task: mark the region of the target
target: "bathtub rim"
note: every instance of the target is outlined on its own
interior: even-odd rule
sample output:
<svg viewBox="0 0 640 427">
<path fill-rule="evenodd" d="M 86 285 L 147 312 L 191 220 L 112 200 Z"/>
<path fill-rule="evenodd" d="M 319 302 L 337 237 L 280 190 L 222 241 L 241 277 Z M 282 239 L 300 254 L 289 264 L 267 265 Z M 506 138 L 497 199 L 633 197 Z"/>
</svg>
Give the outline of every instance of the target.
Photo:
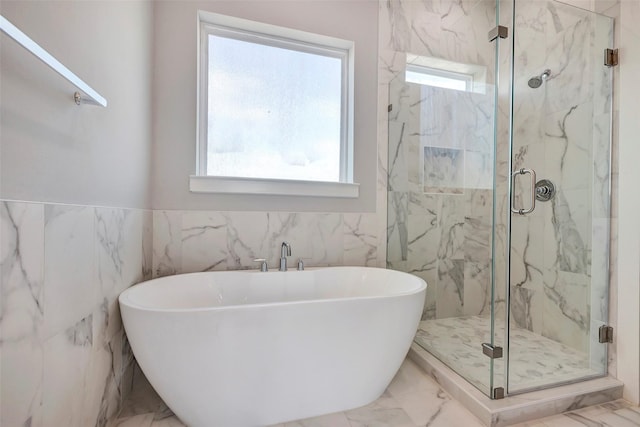
<svg viewBox="0 0 640 427">
<path fill-rule="evenodd" d="M 164 313 L 182 313 L 215 312 L 235 310 L 244 310 L 305 304 L 319 304 L 334 303 L 340 301 L 362 301 L 406 297 L 425 292 L 428 286 L 425 280 L 409 273 L 378 267 L 348 266 L 331 266 L 329 267 L 306 267 L 304 271 L 313 271 L 329 269 L 349 269 L 347 268 L 387 271 L 404 275 L 409 275 L 420 285 L 410 290 L 389 294 L 346 297 L 308 299 L 288 301 L 279 301 L 263 303 L 235 304 L 237 305 L 179 308 L 168 308 L 144 306 L 132 301 L 129 292 L 138 286 L 152 286 L 152 282 L 171 277 L 200 275 L 220 273 L 239 273 L 270 274 L 256 269 L 246 270 L 227 270 L 200 272 L 183 273 L 155 278 L 132 285 L 119 294 L 118 299 L 119 305 L 123 305 L 131 309 L 147 312 Z M 286 272 L 272 271 L 274 273 L 281 273 L 286 274 Z"/>
</svg>

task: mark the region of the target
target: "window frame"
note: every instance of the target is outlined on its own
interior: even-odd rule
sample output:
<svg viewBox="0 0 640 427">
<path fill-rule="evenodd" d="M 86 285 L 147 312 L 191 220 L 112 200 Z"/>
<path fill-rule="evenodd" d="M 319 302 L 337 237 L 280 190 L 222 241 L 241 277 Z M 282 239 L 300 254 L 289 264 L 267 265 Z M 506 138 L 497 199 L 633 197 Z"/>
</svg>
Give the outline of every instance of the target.
<svg viewBox="0 0 640 427">
<path fill-rule="evenodd" d="M 296 188 L 296 195 L 305 195 L 327 197 L 358 197 L 358 185 L 353 182 L 354 157 L 353 152 L 354 141 L 353 134 L 354 102 L 354 42 L 287 28 L 199 10 L 198 14 L 197 99 L 197 128 L 196 175 L 191 175 L 190 190 L 194 192 L 267 194 L 277 194 L 290 195 L 292 186 Z M 259 44 L 340 59 L 341 63 L 340 166 L 339 181 L 312 181 L 283 179 L 240 177 L 227 177 L 207 174 L 208 126 L 209 114 L 208 107 L 209 35 L 224 37 Z M 304 194 L 305 183 L 310 183 L 308 194 Z M 323 184 L 327 184 L 324 189 L 317 191 Z M 227 187 L 226 183 L 235 183 Z M 238 181 L 245 185 L 237 185 Z"/>
</svg>

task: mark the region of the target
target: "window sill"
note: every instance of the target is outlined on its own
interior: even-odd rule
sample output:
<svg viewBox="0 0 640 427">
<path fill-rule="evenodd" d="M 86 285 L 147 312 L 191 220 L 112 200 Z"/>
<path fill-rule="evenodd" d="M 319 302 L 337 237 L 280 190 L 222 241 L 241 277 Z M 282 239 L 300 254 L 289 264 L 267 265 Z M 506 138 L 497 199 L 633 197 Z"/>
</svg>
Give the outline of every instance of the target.
<svg viewBox="0 0 640 427">
<path fill-rule="evenodd" d="M 310 181 L 248 178 L 232 177 L 219 177 L 190 175 L 190 191 L 197 193 L 278 195 L 289 196 L 325 197 L 348 198 L 359 198 L 359 184 L 353 183 Z"/>
</svg>

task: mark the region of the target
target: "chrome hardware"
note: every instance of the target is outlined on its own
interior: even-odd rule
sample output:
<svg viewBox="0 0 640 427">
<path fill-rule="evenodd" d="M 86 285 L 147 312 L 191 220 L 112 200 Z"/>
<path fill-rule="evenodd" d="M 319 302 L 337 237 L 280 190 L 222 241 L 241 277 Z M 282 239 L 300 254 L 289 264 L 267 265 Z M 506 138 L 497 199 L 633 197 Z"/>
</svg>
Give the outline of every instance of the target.
<svg viewBox="0 0 640 427">
<path fill-rule="evenodd" d="M 482 343 L 483 354 L 487 356 L 492 359 L 501 358 L 503 355 L 503 348 L 498 346 L 494 346 L 488 343 Z"/>
<path fill-rule="evenodd" d="M 281 249 L 281 254 L 279 271 L 287 271 L 287 256 L 291 256 L 291 248 L 290 244 L 286 242 L 282 242 Z"/>
<path fill-rule="evenodd" d="M 504 388 L 502 387 L 497 387 L 493 389 L 492 394 L 492 399 L 496 400 L 505 398 L 504 397 Z"/>
<path fill-rule="evenodd" d="M 553 183 L 548 180 L 544 179 L 537 182 L 535 186 L 535 192 L 536 200 L 544 202 L 551 200 L 555 195 L 555 187 Z"/>
<path fill-rule="evenodd" d="M 613 331 L 614 333 L 613 327 L 611 327 L 606 325 L 602 325 L 599 329 L 599 342 L 602 343 L 613 343 Z"/>
<path fill-rule="evenodd" d="M 506 39 L 508 36 L 508 28 L 504 26 L 499 25 L 490 30 L 488 34 L 488 38 L 489 42 L 491 42 L 498 38 Z"/>
<path fill-rule="evenodd" d="M 531 184 L 530 207 L 527 209 L 522 208 L 520 209 L 515 208 L 514 204 L 515 198 L 513 194 L 511 200 L 511 212 L 516 213 L 520 215 L 524 215 L 530 213 L 535 209 L 536 191 L 536 172 L 532 169 L 528 169 L 522 168 L 512 173 L 512 190 L 515 186 L 515 176 L 520 175 L 529 174 L 531 178 Z"/>
<path fill-rule="evenodd" d="M 266 259 L 262 258 L 257 258 L 259 259 L 254 259 L 254 262 L 259 262 L 261 263 L 260 267 L 260 271 L 262 272 L 266 272 L 268 271 L 268 267 Z"/>
<path fill-rule="evenodd" d="M 618 65 L 619 61 L 619 54 L 618 49 L 605 49 L 604 52 L 604 65 L 609 67 L 616 66 Z"/>
<path fill-rule="evenodd" d="M 297 266 L 297 270 L 299 271 L 303 271 L 304 269 L 304 263 L 301 257 L 298 261 Z"/>
</svg>

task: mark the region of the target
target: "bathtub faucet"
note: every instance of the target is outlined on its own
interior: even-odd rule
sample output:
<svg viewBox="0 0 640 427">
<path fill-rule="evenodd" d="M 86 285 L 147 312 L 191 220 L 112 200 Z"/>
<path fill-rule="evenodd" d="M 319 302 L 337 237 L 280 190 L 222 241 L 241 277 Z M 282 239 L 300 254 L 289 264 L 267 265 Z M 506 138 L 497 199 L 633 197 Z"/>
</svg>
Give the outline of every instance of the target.
<svg viewBox="0 0 640 427">
<path fill-rule="evenodd" d="M 285 242 L 283 242 L 281 246 L 281 251 L 280 266 L 279 271 L 287 271 L 287 256 L 291 256 L 291 247 L 289 243 Z"/>
</svg>

